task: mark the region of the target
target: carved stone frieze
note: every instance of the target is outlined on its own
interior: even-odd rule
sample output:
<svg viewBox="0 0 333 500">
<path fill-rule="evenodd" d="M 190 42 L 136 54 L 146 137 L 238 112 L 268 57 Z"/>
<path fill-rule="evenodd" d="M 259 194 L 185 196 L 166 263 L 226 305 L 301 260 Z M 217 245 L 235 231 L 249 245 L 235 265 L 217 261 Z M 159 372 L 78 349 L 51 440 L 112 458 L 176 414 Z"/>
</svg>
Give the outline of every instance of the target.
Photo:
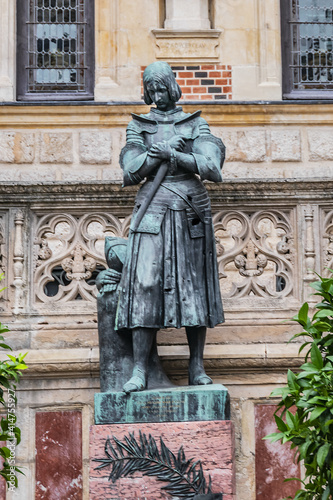
<svg viewBox="0 0 333 500">
<path fill-rule="evenodd" d="M 293 282 L 295 257 L 293 220 L 292 211 L 270 210 L 258 210 L 251 211 L 235 210 L 218 212 L 213 218 L 217 243 L 217 251 L 222 293 L 224 298 L 254 296 L 263 298 L 280 297 L 286 297 L 293 294 Z"/>
<path fill-rule="evenodd" d="M 34 271 L 35 303 L 49 304 L 54 303 L 66 303 L 78 301 L 87 301 L 95 305 L 95 300 L 97 293 L 95 282 L 98 272 L 106 267 L 104 256 L 104 241 L 106 236 L 115 236 L 126 237 L 129 229 L 129 218 L 121 219 L 106 213 L 97 213 L 81 215 L 74 215 L 66 213 L 44 215 L 38 222 L 35 234 L 35 267 Z"/>
</svg>

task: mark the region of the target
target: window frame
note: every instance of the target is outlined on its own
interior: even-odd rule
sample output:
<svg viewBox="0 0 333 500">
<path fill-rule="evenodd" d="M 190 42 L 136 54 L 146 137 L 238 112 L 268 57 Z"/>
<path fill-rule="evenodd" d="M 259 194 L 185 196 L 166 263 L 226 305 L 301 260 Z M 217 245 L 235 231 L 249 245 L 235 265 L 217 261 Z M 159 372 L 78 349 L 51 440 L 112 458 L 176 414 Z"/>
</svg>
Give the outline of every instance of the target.
<svg viewBox="0 0 333 500">
<path fill-rule="evenodd" d="M 85 0 L 85 17 L 87 21 L 85 33 L 85 40 L 86 64 L 87 66 L 85 78 L 85 92 L 77 91 L 29 92 L 28 87 L 29 83 L 28 78 L 29 78 L 27 66 L 28 66 L 28 45 L 27 41 L 29 36 L 28 29 L 30 0 L 16 0 L 17 10 L 17 42 L 16 46 L 17 96 L 17 101 L 85 101 L 94 99 L 94 80 L 95 58 L 95 34 L 94 11 L 94 0 Z"/>
<path fill-rule="evenodd" d="M 290 18 L 290 4 L 291 0 L 280 0 L 281 36 L 282 66 L 282 98 L 285 100 L 333 100 L 333 90 L 310 89 L 300 90 L 294 90 L 293 86 L 291 65 L 292 47 L 291 35 L 289 26 Z"/>
</svg>

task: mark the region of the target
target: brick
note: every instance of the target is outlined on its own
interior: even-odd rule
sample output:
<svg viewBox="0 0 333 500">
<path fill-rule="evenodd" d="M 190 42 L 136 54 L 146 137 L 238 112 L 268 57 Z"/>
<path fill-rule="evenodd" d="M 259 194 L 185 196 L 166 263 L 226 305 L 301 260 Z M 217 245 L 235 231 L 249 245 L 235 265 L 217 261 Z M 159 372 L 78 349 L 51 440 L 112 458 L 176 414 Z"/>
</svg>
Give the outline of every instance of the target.
<svg viewBox="0 0 333 500">
<path fill-rule="evenodd" d="M 227 69 L 232 69 L 230 68 L 232 67 L 228 68 L 224 65 L 216 65 L 216 69 L 224 70 Z"/>
<path fill-rule="evenodd" d="M 197 73 L 196 71 L 194 76 L 197 77 L 201 78 L 203 77 L 207 77 L 207 72 L 203 71 L 198 71 Z"/>
<path fill-rule="evenodd" d="M 193 93 L 206 93 L 207 89 L 204 87 L 193 87 Z"/>
<path fill-rule="evenodd" d="M 227 87 L 223 87 L 223 93 L 230 93 L 232 91 L 232 87 L 230 86 L 225 86 Z"/>
<path fill-rule="evenodd" d="M 186 68 L 183 66 L 171 66 L 171 69 L 176 71 L 183 70 Z"/>
<path fill-rule="evenodd" d="M 215 65 L 202 65 L 201 68 L 203 70 L 213 70 L 215 69 Z"/>
<path fill-rule="evenodd" d="M 327 160 L 333 160 L 333 131 L 330 129 L 309 129 L 308 132 L 309 156 L 310 161 Z"/>
<path fill-rule="evenodd" d="M 186 69 L 189 70 L 199 70 L 200 68 L 200 66 L 186 66 Z"/>
<path fill-rule="evenodd" d="M 208 92 L 211 93 L 220 93 L 222 92 L 222 88 L 220 87 L 208 87 Z"/>
<path fill-rule="evenodd" d="M 228 96 L 229 101 L 230 100 L 232 99 L 232 95 L 230 93 Z"/>
<path fill-rule="evenodd" d="M 199 96 L 198 95 L 190 94 L 185 94 L 187 95 L 183 95 L 184 99 L 189 100 L 198 100 Z"/>
<path fill-rule="evenodd" d="M 43 163 L 57 163 L 55 164 L 63 163 L 67 164 L 73 162 L 73 138 L 71 133 L 53 132 L 49 132 L 47 133 L 42 133 L 40 137 L 40 161 Z"/>
<path fill-rule="evenodd" d="M 213 95 L 207 94 L 203 94 L 205 95 L 200 95 L 200 99 L 203 100 L 211 100 L 213 99 Z"/>
<path fill-rule="evenodd" d="M 231 64 L 230 66 L 229 64 L 226 69 L 229 70 L 233 69 L 232 68 Z"/>
<path fill-rule="evenodd" d="M 208 76 L 211 77 L 221 77 L 222 73 L 221 71 L 210 71 Z"/>
<path fill-rule="evenodd" d="M 183 79 L 177 79 L 177 81 L 178 85 L 182 86 L 185 85 L 185 81 L 187 80 Z"/>
<path fill-rule="evenodd" d="M 219 85 L 224 86 L 229 85 L 230 81 L 229 83 L 229 79 L 216 79 L 215 83 L 217 84 L 215 85 Z"/>
<path fill-rule="evenodd" d="M 193 78 L 194 76 L 193 72 L 184 71 L 180 71 L 179 73 L 179 77 L 184 78 Z"/>
<path fill-rule="evenodd" d="M 293 130 L 285 129 L 283 130 L 275 130 L 271 131 L 271 141 L 272 161 L 301 161 L 301 139 L 299 130 Z"/>
<path fill-rule="evenodd" d="M 191 87 L 185 86 L 186 87 L 182 87 L 181 89 L 183 93 L 190 93 L 192 92 Z"/>
<path fill-rule="evenodd" d="M 224 94 L 225 95 L 221 94 L 215 94 L 214 97 L 215 100 L 221 100 L 226 99 L 226 95 Z"/>
<path fill-rule="evenodd" d="M 198 79 L 187 79 L 186 81 L 186 85 L 190 86 L 199 85 L 200 85 L 200 80 Z"/>
<path fill-rule="evenodd" d="M 232 76 L 232 75 L 231 71 L 223 71 L 222 73 L 222 77 L 225 78 L 231 78 Z"/>
<path fill-rule="evenodd" d="M 86 131 L 80 133 L 80 147 L 79 151 L 80 155 L 80 162 L 87 164 L 111 164 L 111 133 L 108 131 L 103 131 L 99 130 L 97 131 Z"/>
<path fill-rule="evenodd" d="M 201 79 L 201 85 L 213 85 L 215 84 L 215 80 L 213 79 Z"/>
</svg>

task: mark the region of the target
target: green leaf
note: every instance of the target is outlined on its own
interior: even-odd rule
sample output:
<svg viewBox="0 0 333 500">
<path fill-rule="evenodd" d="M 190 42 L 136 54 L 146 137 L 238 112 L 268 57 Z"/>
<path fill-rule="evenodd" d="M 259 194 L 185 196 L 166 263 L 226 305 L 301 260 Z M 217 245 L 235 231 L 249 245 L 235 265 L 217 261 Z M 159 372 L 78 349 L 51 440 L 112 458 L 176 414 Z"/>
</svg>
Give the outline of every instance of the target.
<svg viewBox="0 0 333 500">
<path fill-rule="evenodd" d="M 323 361 L 322 356 L 320 351 L 315 343 L 314 342 L 311 348 L 311 359 L 312 363 L 316 368 L 321 369 L 323 366 Z"/>
<path fill-rule="evenodd" d="M 282 432 L 286 432 L 288 430 L 287 426 L 283 420 L 278 416 L 275 413 L 274 418 L 275 416 L 275 420 L 278 430 Z"/>
<path fill-rule="evenodd" d="M 267 435 L 262 438 L 264 440 L 271 440 L 269 441 L 274 442 L 278 441 L 284 437 L 284 434 L 282 433 L 272 433 Z"/>
<path fill-rule="evenodd" d="M 294 316 L 293 319 L 294 320 L 301 324 L 304 328 L 307 325 L 308 315 L 309 306 L 307 302 L 305 302 L 300 309 L 298 315 Z"/>
<path fill-rule="evenodd" d="M 299 385 L 297 383 L 296 375 L 290 370 L 288 370 L 287 379 L 289 387 L 290 388 L 293 390 L 297 390 L 299 389 Z"/>
<path fill-rule="evenodd" d="M 287 425 L 288 425 L 290 429 L 294 429 L 295 425 L 295 418 L 293 414 L 289 411 L 287 411 L 286 414 L 286 419 Z"/>
<path fill-rule="evenodd" d="M 323 465 L 328 454 L 330 449 L 330 444 L 328 443 L 326 443 L 320 447 L 317 454 L 317 462 L 319 467 L 322 468 Z"/>
<path fill-rule="evenodd" d="M 329 486 L 327 486 L 321 498 L 321 500 L 326 500 L 328 499 L 330 494 L 330 490 Z"/>
<path fill-rule="evenodd" d="M 321 318 L 326 317 L 332 317 L 333 315 L 333 310 L 331 309 L 319 309 L 321 310 L 317 311 L 313 317 L 313 319 Z"/>
<path fill-rule="evenodd" d="M 326 409 L 326 407 L 316 407 L 311 413 L 310 419 L 309 419 L 311 422 L 318 418 Z"/>
<path fill-rule="evenodd" d="M 17 358 L 9 354 L 7 354 L 8 358 L 12 360 L 14 362 L 18 361 L 15 359 Z"/>
</svg>

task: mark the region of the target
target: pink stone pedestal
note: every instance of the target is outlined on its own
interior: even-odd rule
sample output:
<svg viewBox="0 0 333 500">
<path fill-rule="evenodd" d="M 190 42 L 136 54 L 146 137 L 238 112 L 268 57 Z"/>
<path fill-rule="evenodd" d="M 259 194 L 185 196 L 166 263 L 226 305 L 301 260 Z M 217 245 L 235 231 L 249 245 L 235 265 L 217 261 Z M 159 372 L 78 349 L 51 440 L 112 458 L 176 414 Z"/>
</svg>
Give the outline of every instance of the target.
<svg viewBox="0 0 333 500">
<path fill-rule="evenodd" d="M 223 493 L 223 500 L 235 500 L 234 433 L 232 421 L 199 421 L 194 422 L 146 423 L 128 424 L 93 425 L 90 429 L 90 500 L 171 500 L 171 496 L 160 488 L 167 483 L 159 481 L 154 477 L 144 476 L 139 472 L 127 477 L 122 477 L 114 483 L 107 480 L 111 468 L 107 467 L 99 471 L 94 469 L 100 464 L 92 460 L 96 458 L 106 458 L 104 447 L 107 438 L 114 436 L 122 441 L 125 435 L 132 433 L 139 439 L 139 430 L 148 437 L 150 433 L 159 445 L 160 436 L 168 448 L 176 455 L 182 445 L 187 459 L 201 460 L 207 483 L 209 474 L 212 480 L 212 492 L 217 493 Z"/>
</svg>

